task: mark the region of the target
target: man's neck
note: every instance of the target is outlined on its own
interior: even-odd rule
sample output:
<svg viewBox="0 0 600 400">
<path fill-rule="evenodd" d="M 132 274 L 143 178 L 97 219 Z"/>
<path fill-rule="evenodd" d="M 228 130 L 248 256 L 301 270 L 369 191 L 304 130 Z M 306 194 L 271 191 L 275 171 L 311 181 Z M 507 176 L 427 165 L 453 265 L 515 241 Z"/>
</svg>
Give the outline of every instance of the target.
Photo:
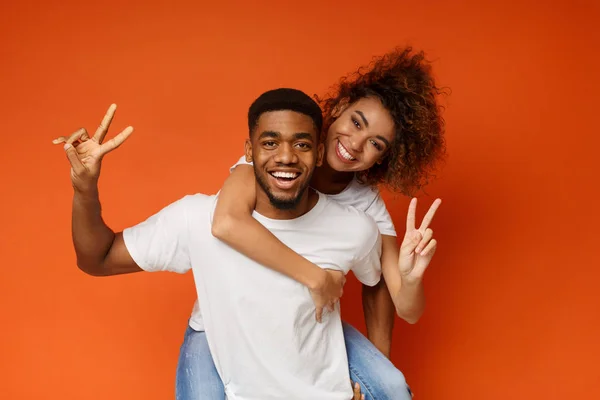
<svg viewBox="0 0 600 400">
<path fill-rule="evenodd" d="M 257 199 L 255 209 L 256 212 L 268 218 L 273 219 L 285 220 L 298 218 L 311 210 L 316 204 L 318 202 L 319 196 L 315 191 L 309 188 L 306 189 L 300 200 L 295 208 L 287 210 L 282 210 L 275 207 L 270 201 L 266 193 L 257 184 Z"/>
</svg>

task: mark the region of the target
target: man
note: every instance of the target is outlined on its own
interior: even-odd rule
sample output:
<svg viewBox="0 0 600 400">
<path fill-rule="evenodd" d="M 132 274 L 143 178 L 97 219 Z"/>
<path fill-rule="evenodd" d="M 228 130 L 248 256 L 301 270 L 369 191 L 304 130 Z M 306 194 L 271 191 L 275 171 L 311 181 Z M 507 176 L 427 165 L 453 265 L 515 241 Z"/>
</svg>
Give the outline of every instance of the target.
<svg viewBox="0 0 600 400">
<path fill-rule="evenodd" d="M 255 263 L 213 237 L 211 233 L 211 219 L 217 197 L 201 195 L 187 196 L 168 206 L 141 224 L 116 234 L 102 220 L 97 186 L 102 156 L 120 145 L 133 131 L 129 128 L 102 145 L 111 117 L 109 113 L 91 140 L 83 130 L 75 136 L 82 140 L 77 149 L 68 143 L 65 149 L 72 168 L 71 176 L 75 191 L 73 205 L 73 237 L 79 268 L 93 275 L 111 275 L 146 270 L 182 272 L 193 270 L 211 353 L 229 399 L 350 399 L 353 394 L 350 386 L 347 361 L 338 309 L 334 308 L 321 324 L 315 321 L 312 300 L 306 287 L 278 273 Z M 251 105 L 250 138 L 246 143 L 246 160 L 253 161 L 257 184 L 257 202 L 254 217 L 294 250 L 321 267 L 346 273 L 351 269 L 362 283 L 375 286 L 380 278 L 380 237 L 376 224 L 365 215 L 353 209 L 345 208 L 308 188 L 313 169 L 322 161 L 323 147 L 318 141 L 322 120 L 320 107 L 309 97 L 296 90 L 281 89 L 264 93 Z"/>
</svg>

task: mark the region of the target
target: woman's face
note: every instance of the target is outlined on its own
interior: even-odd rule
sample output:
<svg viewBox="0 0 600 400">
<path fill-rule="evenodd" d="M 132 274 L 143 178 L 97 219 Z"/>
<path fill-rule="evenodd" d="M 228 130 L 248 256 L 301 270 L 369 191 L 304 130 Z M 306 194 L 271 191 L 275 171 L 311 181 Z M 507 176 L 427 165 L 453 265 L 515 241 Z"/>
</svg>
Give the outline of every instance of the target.
<svg viewBox="0 0 600 400">
<path fill-rule="evenodd" d="M 326 141 L 326 159 L 329 166 L 335 170 L 343 172 L 356 172 L 369 169 L 377 162 L 384 158 L 393 142 L 395 131 L 394 123 L 390 114 L 377 98 L 365 97 L 346 107 L 329 128 Z"/>
</svg>

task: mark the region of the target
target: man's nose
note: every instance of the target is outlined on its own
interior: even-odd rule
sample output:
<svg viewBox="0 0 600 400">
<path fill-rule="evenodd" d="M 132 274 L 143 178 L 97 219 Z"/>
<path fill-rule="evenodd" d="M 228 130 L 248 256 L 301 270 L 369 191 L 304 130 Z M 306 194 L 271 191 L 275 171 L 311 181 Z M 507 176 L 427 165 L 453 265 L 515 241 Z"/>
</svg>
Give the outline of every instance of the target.
<svg viewBox="0 0 600 400">
<path fill-rule="evenodd" d="M 298 162 L 297 156 L 292 145 L 286 143 L 279 146 L 275 159 L 276 162 L 283 164 L 292 164 Z"/>
</svg>

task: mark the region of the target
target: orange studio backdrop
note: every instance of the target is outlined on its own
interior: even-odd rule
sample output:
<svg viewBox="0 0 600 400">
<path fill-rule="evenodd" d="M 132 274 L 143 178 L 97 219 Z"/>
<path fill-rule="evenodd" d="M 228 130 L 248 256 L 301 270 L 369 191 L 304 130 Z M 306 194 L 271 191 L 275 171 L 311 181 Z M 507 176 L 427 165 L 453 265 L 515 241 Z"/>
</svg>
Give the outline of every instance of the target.
<svg viewBox="0 0 600 400">
<path fill-rule="evenodd" d="M 120 2 L 8 1 L 0 3 L 0 102 L 2 206 L 0 210 L 0 301 L 3 321 L 0 331 L 0 399 L 173 399 L 175 365 L 195 295 L 191 274 L 139 274 L 108 278 L 88 277 L 77 269 L 70 239 L 71 192 L 68 163 L 60 147 L 52 147 L 51 140 L 83 126 L 93 130 L 112 101 L 119 105 L 112 134 L 131 124 L 136 130 L 128 141 L 104 160 L 100 188 L 105 220 L 116 231 L 138 222 L 187 193 L 216 193 L 227 175 L 229 166 L 242 154 L 248 104 L 264 90 L 284 86 L 297 87 L 309 93 L 323 94 L 338 78 L 397 45 L 410 44 L 429 53 L 439 83 L 453 91 L 444 101 L 449 159 L 436 180 L 420 198 L 420 215 L 436 196 L 444 200 L 433 224 L 440 247 L 426 274 L 427 310 L 414 327 L 398 320 L 394 334 L 392 361 L 404 372 L 418 399 L 600 399 L 600 332 L 598 236 L 598 104 L 600 60 L 599 2 L 559 0 L 543 5 L 532 2 L 303 1 L 299 2 Z M 342 303 L 344 317 L 364 331 L 359 284 L 349 281 Z M 400 235 L 409 199 L 384 193 Z"/>
</svg>

